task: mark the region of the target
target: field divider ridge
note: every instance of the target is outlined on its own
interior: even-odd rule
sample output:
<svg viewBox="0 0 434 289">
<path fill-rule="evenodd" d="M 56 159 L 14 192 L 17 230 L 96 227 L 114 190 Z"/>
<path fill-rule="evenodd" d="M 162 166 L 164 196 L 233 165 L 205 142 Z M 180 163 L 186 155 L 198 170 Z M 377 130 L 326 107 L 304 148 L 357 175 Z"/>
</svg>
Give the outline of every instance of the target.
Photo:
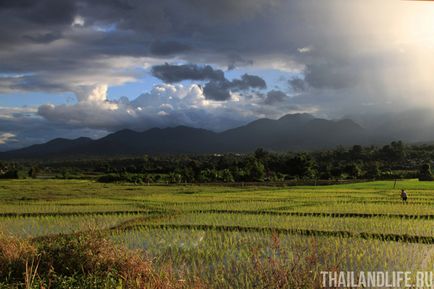
<svg viewBox="0 0 434 289">
<path fill-rule="evenodd" d="M 123 228 L 117 232 L 136 230 L 141 228 L 154 229 L 169 229 L 192 230 L 217 231 L 220 232 L 256 232 L 263 233 L 265 232 L 292 235 L 313 236 L 340 237 L 347 238 L 376 239 L 382 241 L 389 241 L 411 243 L 434 244 L 434 237 L 403 234 L 387 234 L 363 232 L 337 231 L 316 230 L 304 229 L 278 228 L 260 227 L 236 226 L 211 225 L 199 224 L 197 225 L 193 224 L 137 224 L 139 225 L 128 226 Z"/>
<path fill-rule="evenodd" d="M 129 214 L 133 215 L 150 214 L 148 215 L 163 213 L 168 212 L 164 210 L 120 210 L 118 211 L 98 211 L 76 212 L 43 212 L 21 213 L 0 213 L 0 218 L 15 218 L 13 217 L 19 218 L 42 217 L 47 217 L 54 216 L 52 217 L 61 216 L 85 216 L 102 215 L 100 216 L 109 215 L 125 215 Z"/>
<path fill-rule="evenodd" d="M 287 212 L 267 210 L 261 210 L 257 211 L 251 210 L 231 210 L 205 209 L 203 210 L 196 210 L 184 211 L 184 213 L 203 214 L 215 213 L 218 214 L 235 214 L 258 215 L 265 215 L 288 216 L 324 217 L 339 218 L 353 217 L 358 218 L 369 218 L 384 217 L 389 218 L 412 219 L 427 219 L 429 220 L 434 219 L 434 215 L 427 214 L 421 215 L 399 214 L 370 213 L 339 213 L 317 212 Z"/>
</svg>

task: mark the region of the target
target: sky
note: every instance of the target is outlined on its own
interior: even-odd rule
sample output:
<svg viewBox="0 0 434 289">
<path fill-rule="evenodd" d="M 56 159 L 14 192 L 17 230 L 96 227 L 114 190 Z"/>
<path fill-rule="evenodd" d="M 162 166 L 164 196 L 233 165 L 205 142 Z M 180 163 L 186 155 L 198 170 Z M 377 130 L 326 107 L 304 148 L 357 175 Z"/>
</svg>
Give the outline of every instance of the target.
<svg viewBox="0 0 434 289">
<path fill-rule="evenodd" d="M 310 113 L 330 120 L 348 117 L 367 122 L 375 116 L 414 110 L 430 115 L 434 107 L 434 2 L 391 0 L 218 0 L 38 0 L 1 0 L 0 5 L 0 151 L 44 142 L 57 137 L 72 138 L 83 136 L 97 138 L 124 128 L 142 131 L 150 128 L 183 125 L 219 131 L 238 126 L 263 117 L 275 119 L 289 113 Z"/>
</svg>

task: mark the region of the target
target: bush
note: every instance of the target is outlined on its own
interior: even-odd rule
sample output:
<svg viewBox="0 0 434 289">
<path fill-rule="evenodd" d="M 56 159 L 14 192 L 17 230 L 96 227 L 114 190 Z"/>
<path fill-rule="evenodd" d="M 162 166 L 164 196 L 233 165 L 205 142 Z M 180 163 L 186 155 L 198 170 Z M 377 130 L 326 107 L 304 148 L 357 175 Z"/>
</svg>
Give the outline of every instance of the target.
<svg viewBox="0 0 434 289">
<path fill-rule="evenodd" d="M 170 274 L 157 274 L 150 261 L 145 258 L 144 252 L 129 250 L 121 246 L 116 245 L 101 236 L 93 234 L 86 235 L 74 235 L 46 238 L 33 242 L 4 237 L 0 237 L 0 288 L 50 288 L 54 289 L 73 288 L 133 288 L 189 288 L 186 284 L 179 282 Z"/>
<path fill-rule="evenodd" d="M 105 278 L 111 276 L 117 276 L 124 280 L 126 284 L 132 284 L 138 281 L 142 282 L 149 282 L 152 274 L 151 269 L 151 264 L 132 251 L 127 250 L 122 247 L 115 246 L 109 241 L 101 237 L 95 236 L 69 236 L 55 239 L 38 244 L 38 251 L 40 255 L 39 264 L 40 271 L 47 272 L 54 270 L 58 275 L 65 276 L 87 275 L 98 276 Z"/>
<path fill-rule="evenodd" d="M 127 183 L 142 184 L 145 182 L 151 181 L 153 179 L 150 179 L 147 175 L 139 174 L 119 173 L 121 174 L 109 174 L 101 176 L 98 178 L 98 182 L 107 183 L 125 182 Z"/>
<path fill-rule="evenodd" d="M 422 166 L 419 173 L 419 181 L 433 181 L 433 177 L 431 169 L 431 165 L 428 163 L 427 163 L 423 165 Z"/>
<path fill-rule="evenodd" d="M 25 241 L 20 240 L 9 237 L 2 236 L 0 239 L 0 280 L 9 280 L 13 282 L 20 280 L 22 280 L 24 272 L 26 271 L 26 264 L 35 258 L 36 254 L 36 248 L 29 243 Z"/>
<path fill-rule="evenodd" d="M 19 174 L 18 170 L 12 169 L 11 169 L 0 175 L 0 179 L 17 179 L 19 178 Z"/>
</svg>

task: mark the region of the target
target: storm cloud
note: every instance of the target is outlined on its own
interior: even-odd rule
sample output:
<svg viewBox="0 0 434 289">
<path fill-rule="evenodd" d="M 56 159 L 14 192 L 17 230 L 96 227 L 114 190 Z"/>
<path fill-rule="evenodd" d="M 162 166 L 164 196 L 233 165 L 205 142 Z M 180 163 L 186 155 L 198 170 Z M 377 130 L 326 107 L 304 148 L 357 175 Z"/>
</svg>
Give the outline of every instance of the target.
<svg viewBox="0 0 434 289">
<path fill-rule="evenodd" d="M 200 66 L 194 64 L 174 65 L 170 65 L 166 63 L 165 65 L 160 65 L 152 67 L 152 74 L 156 77 L 168 83 L 180 82 L 185 80 L 208 81 L 204 87 L 204 93 L 207 99 L 219 101 L 224 101 L 231 98 L 231 91 L 243 91 L 253 89 L 265 89 L 267 86 L 265 80 L 258 76 L 246 74 L 242 75 L 240 79 L 227 80 L 223 71 L 219 69 L 213 69 L 210 65 Z"/>
<path fill-rule="evenodd" d="M 185 80 L 197 80 L 201 81 L 206 80 L 222 81 L 225 80 L 224 73 L 222 70 L 215 70 L 209 65 L 204 66 L 200 66 L 192 64 L 178 65 L 171 65 L 167 64 L 152 67 L 152 74 L 156 77 L 164 81 L 169 83 L 178 82 Z"/>
<path fill-rule="evenodd" d="M 288 97 L 284 92 L 276 90 L 272 90 L 267 93 L 267 97 L 265 98 L 264 103 L 268 105 L 271 105 L 285 101 Z"/>
<path fill-rule="evenodd" d="M 35 97 L 30 103 L 31 113 L 4 116 L 0 132 L 3 146 L 51 137 L 57 132 L 62 136 L 80 135 L 84 130 L 95 131 L 97 135 L 125 127 L 143 129 L 154 126 L 168 126 L 182 124 L 219 130 L 262 117 L 277 117 L 296 111 L 314 112 L 321 117 L 335 118 L 375 113 L 382 114 L 420 108 L 434 109 L 432 70 L 434 66 L 434 5 L 430 2 L 383 0 L 325 1 L 305 0 L 202 0 L 63 0 L 16 0 L 0 1 L 0 107 L 7 109 L 28 110 L 26 100 Z M 71 103 L 49 103 L 40 95 L 70 93 L 75 97 Z M 139 86 L 142 82 L 148 85 L 135 95 L 129 92 L 113 94 L 109 89 L 117 87 Z M 40 124 L 37 135 L 17 124 L 33 122 Z"/>
<path fill-rule="evenodd" d="M 211 81 L 207 83 L 204 87 L 204 93 L 207 98 L 213 100 L 222 101 L 230 99 L 232 91 L 236 92 L 249 90 L 256 89 L 264 89 L 267 87 L 265 81 L 261 77 L 253 75 L 243 74 L 240 79 L 235 79 L 231 81 L 226 79 L 219 81 Z"/>
</svg>

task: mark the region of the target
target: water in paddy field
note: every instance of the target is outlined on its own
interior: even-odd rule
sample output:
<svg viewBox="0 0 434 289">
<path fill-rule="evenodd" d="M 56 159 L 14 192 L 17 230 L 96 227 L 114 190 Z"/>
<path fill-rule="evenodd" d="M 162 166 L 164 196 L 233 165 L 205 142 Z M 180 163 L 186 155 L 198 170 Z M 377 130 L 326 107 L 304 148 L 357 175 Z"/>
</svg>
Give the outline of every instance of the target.
<svg viewBox="0 0 434 289">
<path fill-rule="evenodd" d="M 431 271 L 434 260 L 434 250 L 431 245 L 403 243 L 377 240 L 368 240 L 356 238 L 322 237 L 289 235 L 265 233 L 235 232 L 224 232 L 193 230 L 159 229 L 141 229 L 117 234 L 112 237 L 115 241 L 124 244 L 133 249 L 145 249 L 146 253 L 155 258 L 156 264 L 162 265 L 170 262 L 176 268 L 184 270 L 212 281 L 214 277 L 212 274 L 215 270 L 223 272 L 227 278 L 236 280 L 240 276 L 255 276 L 254 269 L 255 262 L 259 262 L 265 266 L 271 266 L 271 261 L 290 270 L 294 267 L 303 268 L 310 274 L 314 274 L 325 271 Z"/>
</svg>

